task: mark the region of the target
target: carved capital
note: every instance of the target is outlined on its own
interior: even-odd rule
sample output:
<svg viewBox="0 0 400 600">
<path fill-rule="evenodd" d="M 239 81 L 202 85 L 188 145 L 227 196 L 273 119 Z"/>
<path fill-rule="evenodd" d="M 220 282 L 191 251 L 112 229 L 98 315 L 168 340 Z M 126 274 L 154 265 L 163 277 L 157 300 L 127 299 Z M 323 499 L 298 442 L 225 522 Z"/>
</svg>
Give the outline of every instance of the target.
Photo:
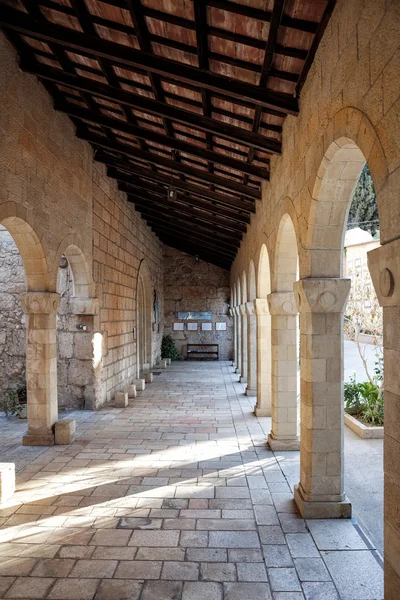
<svg viewBox="0 0 400 600">
<path fill-rule="evenodd" d="M 292 292 L 276 292 L 268 295 L 267 297 L 269 308 L 271 315 L 282 315 L 287 316 L 292 315 L 296 315 L 298 311 L 297 308 L 294 293 Z"/>
<path fill-rule="evenodd" d="M 246 312 L 248 316 L 254 316 L 255 314 L 254 302 L 252 301 L 246 303 Z"/>
<path fill-rule="evenodd" d="M 246 304 L 244 303 L 239 306 L 239 312 L 241 316 L 246 316 Z"/>
<path fill-rule="evenodd" d="M 97 298 L 83 297 L 73 297 L 70 302 L 71 312 L 77 315 L 97 315 L 99 312 L 99 301 Z"/>
<path fill-rule="evenodd" d="M 368 265 L 373 283 L 380 305 L 384 307 L 395 306 L 400 305 L 400 238 L 393 241 L 367 253 Z"/>
<path fill-rule="evenodd" d="M 239 305 L 235 306 L 233 309 L 234 313 L 236 316 L 240 316 L 240 309 Z"/>
<path fill-rule="evenodd" d="M 302 280 L 295 282 L 293 287 L 298 311 L 308 313 L 339 313 L 343 311 L 349 294 L 351 283 L 351 279 L 337 278 L 307 278 Z"/>
<path fill-rule="evenodd" d="M 60 296 L 58 293 L 44 292 L 29 292 L 21 294 L 21 299 L 24 312 L 29 315 L 44 314 L 52 315 L 56 314 L 60 303 Z"/>
<path fill-rule="evenodd" d="M 254 308 L 256 315 L 265 315 L 269 314 L 269 311 L 268 302 L 266 298 L 256 298 L 253 302 Z"/>
</svg>

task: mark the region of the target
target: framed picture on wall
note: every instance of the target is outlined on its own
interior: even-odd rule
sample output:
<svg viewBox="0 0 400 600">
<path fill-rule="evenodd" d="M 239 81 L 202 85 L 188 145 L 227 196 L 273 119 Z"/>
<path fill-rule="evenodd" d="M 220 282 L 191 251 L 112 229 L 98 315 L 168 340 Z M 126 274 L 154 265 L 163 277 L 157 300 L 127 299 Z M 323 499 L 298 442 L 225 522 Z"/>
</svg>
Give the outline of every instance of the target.
<svg viewBox="0 0 400 600">
<path fill-rule="evenodd" d="M 215 325 L 215 330 L 218 331 L 225 331 L 227 329 L 226 322 L 217 322 Z"/>
<path fill-rule="evenodd" d="M 201 326 L 202 331 L 212 331 L 212 323 L 202 323 Z"/>
<path fill-rule="evenodd" d="M 197 331 L 198 329 L 198 323 L 194 322 L 188 322 L 187 325 L 187 330 L 190 331 Z"/>
<path fill-rule="evenodd" d="M 180 323 L 177 322 L 173 323 L 173 330 L 176 331 L 183 331 L 184 329 L 184 323 Z"/>
</svg>

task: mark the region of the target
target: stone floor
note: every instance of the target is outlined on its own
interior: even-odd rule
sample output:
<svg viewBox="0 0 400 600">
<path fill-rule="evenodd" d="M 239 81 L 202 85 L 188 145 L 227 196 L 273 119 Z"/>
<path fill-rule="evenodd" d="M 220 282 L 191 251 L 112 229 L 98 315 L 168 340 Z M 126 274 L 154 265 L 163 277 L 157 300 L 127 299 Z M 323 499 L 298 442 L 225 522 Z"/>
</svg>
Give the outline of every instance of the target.
<svg viewBox="0 0 400 600">
<path fill-rule="evenodd" d="M 125 409 L 107 408 L 99 412 L 74 412 L 78 425 L 78 439 L 70 447 L 22 448 L 18 443 L 27 423 L 1 420 L 2 461 L 15 461 L 18 471 L 18 489 L 12 501 L 0 509 L 0 597 L 29 600 L 40 598 L 64 600 L 322 600 L 382 600 L 382 572 L 379 556 L 353 521 L 303 521 L 296 512 L 291 493 L 289 471 L 280 469 L 281 460 L 265 447 L 269 419 L 256 419 L 251 413 L 251 400 L 244 396 L 229 363 L 174 363 Z"/>
</svg>

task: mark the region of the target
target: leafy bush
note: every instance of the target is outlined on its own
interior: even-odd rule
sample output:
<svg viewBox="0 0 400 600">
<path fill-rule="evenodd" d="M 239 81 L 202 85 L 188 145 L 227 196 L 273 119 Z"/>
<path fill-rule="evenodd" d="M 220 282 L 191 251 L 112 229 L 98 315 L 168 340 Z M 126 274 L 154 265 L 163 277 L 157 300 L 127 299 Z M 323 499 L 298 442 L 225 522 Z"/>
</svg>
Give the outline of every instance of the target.
<svg viewBox="0 0 400 600">
<path fill-rule="evenodd" d="M 20 416 L 27 401 L 27 396 L 26 383 L 23 379 L 17 383 L 17 385 L 9 388 L 4 392 L 4 396 L 0 398 L 0 411 L 4 412 L 6 416 L 13 415 Z"/>
<path fill-rule="evenodd" d="M 357 383 L 355 376 L 348 381 L 344 385 L 345 411 L 356 418 L 368 425 L 383 425 L 384 421 L 384 404 L 383 393 L 379 386 L 374 383 L 368 382 Z M 381 368 L 377 365 L 376 371 Z"/>
<path fill-rule="evenodd" d="M 164 360 L 164 358 L 169 358 L 172 360 L 180 360 L 181 358 L 177 351 L 174 340 L 170 334 L 163 335 L 161 346 L 161 356 Z"/>
</svg>

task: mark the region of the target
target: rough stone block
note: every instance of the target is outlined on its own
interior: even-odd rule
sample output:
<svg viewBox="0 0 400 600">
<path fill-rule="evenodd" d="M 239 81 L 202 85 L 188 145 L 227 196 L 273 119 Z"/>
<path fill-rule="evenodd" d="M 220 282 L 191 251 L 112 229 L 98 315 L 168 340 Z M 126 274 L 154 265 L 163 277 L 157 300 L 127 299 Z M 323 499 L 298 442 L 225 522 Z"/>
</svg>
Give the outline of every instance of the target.
<svg viewBox="0 0 400 600">
<path fill-rule="evenodd" d="M 167 363 L 167 365 L 169 365 L 171 364 L 171 358 L 167 358 L 165 359 Z"/>
<path fill-rule="evenodd" d="M 135 384 L 128 384 L 125 390 L 128 395 L 128 398 L 136 398 L 137 395 L 136 386 Z"/>
<path fill-rule="evenodd" d="M 145 382 L 148 383 L 152 383 L 154 377 L 152 372 L 147 372 L 145 375 Z"/>
<path fill-rule="evenodd" d="M 145 389 L 145 379 L 137 379 L 135 383 L 137 392 L 138 391 L 144 391 Z"/>
<path fill-rule="evenodd" d="M 15 491 L 15 463 L 0 463 L 0 503 L 6 502 L 8 500 L 12 497 Z"/>
<path fill-rule="evenodd" d="M 116 408 L 124 408 L 128 406 L 128 393 L 126 392 L 118 392 L 115 394 L 114 403 Z"/>
<path fill-rule="evenodd" d="M 55 445 L 69 445 L 75 440 L 76 424 L 75 420 L 71 419 L 63 419 L 55 422 Z"/>
</svg>

